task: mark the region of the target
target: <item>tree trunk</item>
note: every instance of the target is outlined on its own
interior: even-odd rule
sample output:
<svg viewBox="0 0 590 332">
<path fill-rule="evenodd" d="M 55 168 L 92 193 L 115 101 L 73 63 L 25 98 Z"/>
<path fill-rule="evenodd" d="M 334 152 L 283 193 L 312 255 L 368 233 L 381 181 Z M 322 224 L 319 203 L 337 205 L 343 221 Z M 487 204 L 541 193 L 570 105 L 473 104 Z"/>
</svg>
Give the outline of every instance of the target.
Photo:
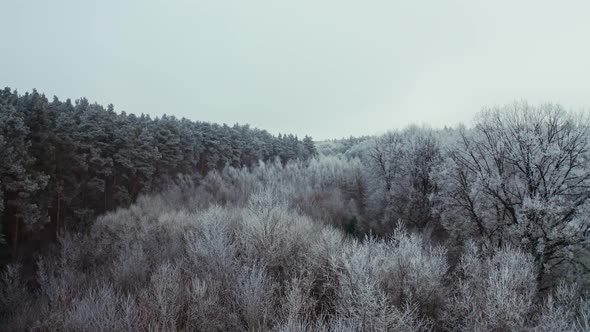
<svg viewBox="0 0 590 332">
<path fill-rule="evenodd" d="M 133 176 L 131 182 L 132 183 L 131 185 L 130 194 L 132 201 L 135 201 L 140 192 L 139 187 L 139 182 L 137 176 Z"/>
<path fill-rule="evenodd" d="M 18 210 L 16 210 L 15 213 L 13 221 L 12 243 L 12 254 L 13 258 L 16 258 L 18 248 L 19 230 L 19 225 Z"/>
<path fill-rule="evenodd" d="M 200 174 L 203 176 L 205 176 L 207 172 L 206 162 L 208 157 L 206 151 L 203 151 L 200 156 L 199 160 Z"/>
<path fill-rule="evenodd" d="M 107 200 L 109 185 L 109 179 L 107 178 L 105 178 L 104 193 L 104 212 L 108 211 Z"/>
<path fill-rule="evenodd" d="M 114 194 L 117 184 L 117 178 L 114 174 L 111 186 L 110 194 L 109 199 L 109 210 L 113 210 L 116 205 L 115 206 L 114 198 Z"/>
<path fill-rule="evenodd" d="M 61 201 L 60 194 L 58 191 L 57 197 L 57 201 L 56 220 L 55 235 L 55 239 L 58 240 L 60 236 L 60 231 L 61 223 L 60 219 L 61 209 Z"/>
</svg>

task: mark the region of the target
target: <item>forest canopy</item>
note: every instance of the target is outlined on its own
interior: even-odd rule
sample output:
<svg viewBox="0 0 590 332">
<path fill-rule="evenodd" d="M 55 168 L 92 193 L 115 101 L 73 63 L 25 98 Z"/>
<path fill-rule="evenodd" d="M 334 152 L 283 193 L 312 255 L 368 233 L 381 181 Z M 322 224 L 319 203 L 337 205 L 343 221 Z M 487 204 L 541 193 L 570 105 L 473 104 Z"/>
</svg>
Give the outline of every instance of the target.
<svg viewBox="0 0 590 332">
<path fill-rule="evenodd" d="M 12 247 L 12 256 L 18 255 L 19 239 L 24 236 L 29 243 L 40 240 L 39 236 L 52 236 L 41 230 L 51 230 L 56 238 L 65 230 L 87 230 L 96 216 L 119 207 L 129 206 L 139 195 L 161 191 L 174 182 L 178 174 L 186 175 L 195 180 L 214 170 L 222 170 L 225 166 L 250 167 L 261 161 L 269 161 L 279 158 L 283 164 L 292 159 L 306 160 L 317 154 L 311 137 L 298 138 L 292 135 L 273 136 L 266 131 L 244 125 L 228 126 L 187 120 L 165 115 L 153 119 L 148 115 L 138 115 L 115 112 L 113 105 L 102 106 L 82 98 L 72 103 L 70 99 L 61 102 L 56 96 L 52 101 L 36 91 L 21 95 L 6 87 L 0 94 L 0 210 L 2 235 Z M 8 252 L 5 248 L 0 250 L 2 259 L 7 259 Z"/>
<path fill-rule="evenodd" d="M 0 207 L 5 244 L 0 293 L 0 330 L 78 330 L 328 331 L 589 331 L 590 323 L 590 119 L 586 113 L 569 111 L 556 104 L 532 105 L 522 102 L 481 110 L 471 125 L 440 129 L 412 126 L 378 135 L 314 143 L 310 136 L 276 135 L 244 125 L 226 126 L 173 118 L 129 115 L 81 99 L 75 102 L 48 99 L 35 91 L 22 95 L 5 88 L 0 97 Z"/>
</svg>

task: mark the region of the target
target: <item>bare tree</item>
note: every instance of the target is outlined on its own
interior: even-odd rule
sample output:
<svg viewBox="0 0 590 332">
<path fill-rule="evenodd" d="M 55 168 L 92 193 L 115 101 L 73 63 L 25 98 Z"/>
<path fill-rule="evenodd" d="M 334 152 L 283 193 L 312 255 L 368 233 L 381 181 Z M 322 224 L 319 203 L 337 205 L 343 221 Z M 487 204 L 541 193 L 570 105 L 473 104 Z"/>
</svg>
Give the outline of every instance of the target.
<svg viewBox="0 0 590 332">
<path fill-rule="evenodd" d="M 557 265 L 570 264 L 568 268 L 590 272 L 589 266 L 573 252 L 589 247 L 590 219 L 587 214 L 590 194 L 590 167 L 588 163 L 590 138 L 590 122 L 587 116 L 566 111 L 558 105 L 547 104 L 536 108 L 522 102 L 500 108 L 486 109 L 480 113 L 475 126 L 472 130 L 461 130 L 459 142 L 450 155 L 450 181 L 445 184 L 447 219 L 448 228 L 468 230 L 471 234 L 484 237 L 489 245 L 498 246 L 506 242 L 523 246 L 531 252 L 540 267 L 539 278 L 543 277 L 547 269 Z"/>
<path fill-rule="evenodd" d="M 390 231 L 398 220 L 402 220 L 411 227 L 424 228 L 433 218 L 431 195 L 438 189 L 431 175 L 433 168 L 441 162 L 439 142 L 431 130 L 415 127 L 411 127 L 401 132 L 390 132 L 375 139 L 374 143 L 367 153 L 368 157 L 369 172 L 372 183 L 373 204 L 377 205 L 374 209 L 383 213 L 383 220 Z"/>
</svg>

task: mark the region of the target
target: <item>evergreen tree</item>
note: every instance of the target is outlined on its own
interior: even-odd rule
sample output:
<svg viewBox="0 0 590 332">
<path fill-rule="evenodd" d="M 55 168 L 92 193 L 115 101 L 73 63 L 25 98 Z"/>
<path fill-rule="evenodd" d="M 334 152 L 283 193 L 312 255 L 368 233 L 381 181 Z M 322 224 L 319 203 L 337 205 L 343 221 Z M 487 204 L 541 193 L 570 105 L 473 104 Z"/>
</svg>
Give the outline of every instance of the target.
<svg viewBox="0 0 590 332">
<path fill-rule="evenodd" d="M 302 142 L 304 149 L 304 159 L 308 159 L 317 156 L 318 154 L 317 150 L 312 138 L 311 137 L 306 135 L 303 140 Z"/>
<path fill-rule="evenodd" d="M 35 160 L 29 152 L 31 144 L 28 136 L 30 132 L 25 123 L 24 114 L 18 111 L 10 101 L 12 99 L 9 92 L 5 90 L 0 99 L 0 135 L 4 145 L 0 152 L 0 188 L 3 200 L 3 211 L 2 218 L 3 230 L 9 227 L 13 258 L 17 253 L 21 233 L 39 230 L 46 221 L 46 215 L 31 198 L 40 190 L 46 186 L 48 177 L 33 169 Z M 25 226 L 23 230 L 21 224 Z"/>
</svg>

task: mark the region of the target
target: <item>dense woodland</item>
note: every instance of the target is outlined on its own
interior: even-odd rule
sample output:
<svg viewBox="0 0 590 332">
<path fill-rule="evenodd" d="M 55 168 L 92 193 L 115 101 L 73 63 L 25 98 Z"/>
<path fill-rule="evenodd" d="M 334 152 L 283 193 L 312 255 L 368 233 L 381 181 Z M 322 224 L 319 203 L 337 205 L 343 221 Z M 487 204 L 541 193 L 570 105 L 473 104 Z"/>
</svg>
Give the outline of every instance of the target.
<svg viewBox="0 0 590 332">
<path fill-rule="evenodd" d="M 301 140 L 292 135 L 273 136 L 266 131 L 239 125 L 230 126 L 191 121 L 164 115 L 153 119 L 149 116 L 115 112 L 112 104 L 105 108 L 82 98 L 73 103 L 68 99 L 64 103 L 55 97 L 51 102 L 44 96 L 35 91 L 21 95 L 7 88 L 0 92 L 0 214 L 2 218 L 1 228 L 5 246 L 0 251 L 2 260 L 17 257 L 23 249 L 27 256 L 38 245 L 61 235 L 64 230 L 87 231 L 96 216 L 119 207 L 124 207 L 135 201 L 139 195 L 163 190 L 175 181 L 178 174 L 185 174 L 195 181 L 213 170 L 222 170 L 225 166 L 240 167 L 251 167 L 260 160 L 265 161 L 279 158 L 283 164 L 292 159 L 308 159 L 316 154 L 312 139 L 308 136 Z"/>
<path fill-rule="evenodd" d="M 521 102 L 480 111 L 471 125 L 437 129 L 414 126 L 380 135 L 319 142 L 316 147 L 310 137 L 300 140 L 291 135 L 275 137 L 264 131 L 242 126 L 229 127 L 164 117 L 153 119 L 120 113 L 80 99 L 77 103 L 50 101 L 36 92 L 20 96 L 7 89 L 2 92 L 0 122 L 2 219 L 6 257 L 0 287 L 0 330 L 129 331 L 519 331 L 590 331 L 590 121 L 587 114 L 572 112 L 553 104 L 534 106 Z"/>
</svg>

